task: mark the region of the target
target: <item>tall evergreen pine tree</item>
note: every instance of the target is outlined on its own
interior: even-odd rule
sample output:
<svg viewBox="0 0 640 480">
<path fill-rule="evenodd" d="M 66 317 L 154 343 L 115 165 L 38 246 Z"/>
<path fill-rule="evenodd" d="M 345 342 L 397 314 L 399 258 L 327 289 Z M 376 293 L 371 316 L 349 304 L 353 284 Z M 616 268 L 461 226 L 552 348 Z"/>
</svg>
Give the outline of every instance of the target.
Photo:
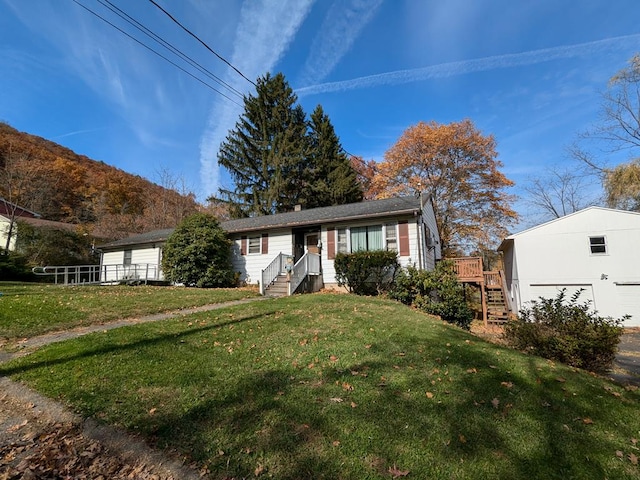
<svg viewBox="0 0 640 480">
<path fill-rule="evenodd" d="M 228 170 L 235 184 L 234 190 L 220 189 L 218 199 L 229 204 L 231 216 L 235 218 L 279 213 L 293 210 L 296 204 L 300 204 L 305 208 L 334 205 L 360 201 L 363 195 L 362 188 L 328 117 L 319 106 L 315 109 L 308 124 L 302 106 L 297 104 L 297 98 L 281 73 L 274 76 L 267 74 L 257 81 L 256 96 L 245 96 L 245 110 L 238 121 L 221 146 L 218 156 L 218 162 Z"/>
<path fill-rule="evenodd" d="M 277 213 L 292 210 L 297 201 L 301 187 L 297 181 L 301 178 L 307 149 L 305 114 L 300 106 L 296 105 L 297 98 L 281 73 L 274 76 L 268 74 L 257 80 L 257 95 L 244 97 L 245 110 L 238 121 L 221 146 L 218 156 L 218 162 L 228 170 L 235 184 L 235 190 L 220 189 L 220 199 L 230 204 L 232 216 L 236 218 Z"/>
<path fill-rule="evenodd" d="M 319 104 L 311 115 L 309 135 L 310 144 L 309 165 L 310 179 L 306 206 L 309 208 L 358 202 L 363 199 L 363 190 L 346 153 L 343 149 L 328 116 L 324 112 Z"/>
</svg>

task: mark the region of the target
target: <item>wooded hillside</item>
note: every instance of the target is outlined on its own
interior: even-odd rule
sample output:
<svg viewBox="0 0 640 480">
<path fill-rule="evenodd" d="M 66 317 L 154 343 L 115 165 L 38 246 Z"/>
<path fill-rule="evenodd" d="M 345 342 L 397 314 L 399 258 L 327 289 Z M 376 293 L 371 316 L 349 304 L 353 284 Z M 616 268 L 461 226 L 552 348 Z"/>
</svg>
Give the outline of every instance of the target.
<svg viewBox="0 0 640 480">
<path fill-rule="evenodd" d="M 45 139 L 19 131 L 4 123 L 0 123 L 0 196 L 11 202 L 41 214 L 43 219 L 79 224 L 84 226 L 90 235 L 103 239 L 119 239 L 131 234 L 157 229 L 174 227 L 186 216 L 199 210 L 193 194 L 185 191 L 176 179 L 165 173 L 161 186 L 148 180 L 76 153 L 67 148 Z"/>
</svg>

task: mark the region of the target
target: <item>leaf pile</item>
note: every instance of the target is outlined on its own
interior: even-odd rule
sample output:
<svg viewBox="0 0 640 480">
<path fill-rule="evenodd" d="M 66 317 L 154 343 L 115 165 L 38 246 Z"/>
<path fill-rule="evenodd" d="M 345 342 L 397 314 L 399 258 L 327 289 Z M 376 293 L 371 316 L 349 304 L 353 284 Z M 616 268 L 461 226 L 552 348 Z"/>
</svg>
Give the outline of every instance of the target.
<svg viewBox="0 0 640 480">
<path fill-rule="evenodd" d="M 126 463 L 116 456 L 111 455 L 99 442 L 85 438 L 81 433 L 78 426 L 71 424 L 55 424 L 45 431 L 39 432 L 30 431 L 16 441 L 0 446 L 0 480 L 21 479 L 133 479 L 168 480 L 172 478 L 154 473 L 154 466 Z"/>
</svg>

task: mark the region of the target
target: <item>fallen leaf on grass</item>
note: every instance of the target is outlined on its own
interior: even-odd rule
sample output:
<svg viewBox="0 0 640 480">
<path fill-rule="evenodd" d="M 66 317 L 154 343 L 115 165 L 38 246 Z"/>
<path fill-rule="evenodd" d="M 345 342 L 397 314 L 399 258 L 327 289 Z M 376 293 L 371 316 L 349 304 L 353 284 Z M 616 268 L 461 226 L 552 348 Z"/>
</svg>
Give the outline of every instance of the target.
<svg viewBox="0 0 640 480">
<path fill-rule="evenodd" d="M 426 392 L 426 397 L 430 399 L 432 399 L 434 396 L 435 395 L 431 392 Z"/>
<path fill-rule="evenodd" d="M 391 477 L 395 479 L 401 477 L 405 477 L 411 472 L 408 470 L 401 470 L 395 466 L 395 464 L 391 467 L 389 467 L 388 472 L 393 476 Z"/>
<path fill-rule="evenodd" d="M 511 389 L 513 387 L 513 383 L 511 382 L 501 382 L 501 385 L 505 387 L 506 388 Z"/>
<path fill-rule="evenodd" d="M 500 403 L 500 400 L 498 398 L 494 398 L 491 402 L 493 406 L 493 407 L 497 409 Z"/>
<path fill-rule="evenodd" d="M 584 424 L 588 425 L 593 424 L 593 420 L 587 417 L 582 420 Z"/>
<path fill-rule="evenodd" d="M 477 373 L 477 369 L 475 368 L 470 368 L 469 370 L 468 368 L 466 372 L 469 373 Z"/>
<path fill-rule="evenodd" d="M 566 381 L 566 379 L 562 377 L 557 377 L 556 380 L 557 381 L 561 383 L 567 382 Z"/>
<path fill-rule="evenodd" d="M 631 452 L 628 456 L 628 458 L 633 465 L 638 465 L 638 457 L 632 453 Z"/>
<path fill-rule="evenodd" d="M 461 434 L 460 436 L 459 434 L 459 441 L 464 444 L 468 443 L 467 442 L 467 440 L 465 436 Z"/>
<path fill-rule="evenodd" d="M 616 452 L 616 456 L 621 459 L 624 458 L 624 453 L 622 451 L 618 450 Z"/>
<path fill-rule="evenodd" d="M 157 408 L 153 407 L 155 408 L 150 409 L 148 413 L 149 413 L 149 415 L 153 416 L 157 410 Z"/>
</svg>

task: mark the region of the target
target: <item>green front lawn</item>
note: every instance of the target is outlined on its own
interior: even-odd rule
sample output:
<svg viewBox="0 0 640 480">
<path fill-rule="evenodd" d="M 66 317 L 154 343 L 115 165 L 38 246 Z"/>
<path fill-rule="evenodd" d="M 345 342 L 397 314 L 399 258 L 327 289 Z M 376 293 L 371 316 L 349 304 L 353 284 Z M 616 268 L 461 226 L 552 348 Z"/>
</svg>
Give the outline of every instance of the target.
<svg viewBox="0 0 640 480">
<path fill-rule="evenodd" d="M 243 305 L 162 322 L 122 328 L 46 347 L 31 355 L 1 366 L 0 373 L 24 381 L 51 397 L 61 399 L 83 414 L 140 434 L 152 444 L 176 452 L 210 470 L 210 478 L 344 479 L 391 478 L 438 479 L 639 479 L 636 438 L 640 438 L 640 394 L 580 371 L 487 343 L 467 333 L 391 301 L 345 295 L 303 295 Z"/>
<path fill-rule="evenodd" d="M 62 330 L 83 325 L 97 324 L 114 320 L 240 299 L 259 295 L 257 291 L 248 289 L 202 289 L 175 287 L 137 286 L 65 286 L 47 284 L 0 282 L 0 338 L 11 339 L 33 336 L 52 331 Z"/>
</svg>

